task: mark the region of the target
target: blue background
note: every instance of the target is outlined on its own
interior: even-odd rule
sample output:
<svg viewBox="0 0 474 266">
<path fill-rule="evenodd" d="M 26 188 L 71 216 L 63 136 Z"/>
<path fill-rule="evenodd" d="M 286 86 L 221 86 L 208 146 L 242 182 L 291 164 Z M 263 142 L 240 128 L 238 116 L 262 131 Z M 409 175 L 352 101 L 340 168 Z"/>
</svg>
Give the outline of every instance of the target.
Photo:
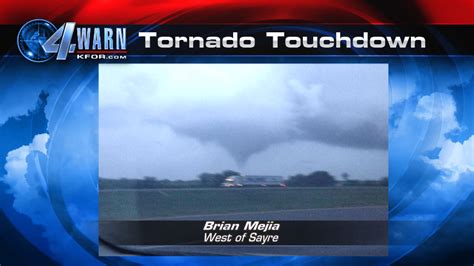
<svg viewBox="0 0 474 266">
<path fill-rule="evenodd" d="M 122 265 L 151 264 L 191 264 L 263 265 L 288 264 L 359 265 L 414 264 L 469 265 L 474 264 L 474 176 L 472 169 L 463 171 L 432 166 L 426 159 L 437 159 L 443 147 L 437 144 L 449 141 L 463 145 L 474 133 L 473 103 L 474 79 L 474 61 L 472 57 L 429 57 L 425 56 L 389 57 L 296 56 L 292 57 L 229 56 L 225 57 L 164 57 L 152 59 L 158 63 L 238 63 L 242 62 L 261 63 L 389 63 L 390 110 L 389 127 L 389 257 L 98 257 L 98 235 L 97 231 L 98 209 L 98 148 L 97 127 L 98 66 L 96 62 L 81 63 L 74 60 L 59 63 L 52 61 L 37 65 L 17 56 L 5 56 L 0 63 L 0 202 L 2 210 L 0 214 L 0 265 L 34 265 L 52 264 L 79 265 L 112 264 Z M 21 161 L 24 172 L 12 173 L 4 167 L 22 145 L 29 152 Z M 434 100 L 430 106 L 431 118 L 420 119 L 416 114 L 421 98 L 431 96 Z M 37 134 L 48 134 L 47 153 L 28 148 Z M 6 176 L 14 175 L 29 185 L 22 188 L 14 185 Z M 443 109 L 447 109 L 453 102 L 456 111 L 453 118 L 443 116 Z M 474 161 L 472 149 L 465 156 Z M 454 129 L 446 131 L 454 122 L 459 126 Z"/>
</svg>

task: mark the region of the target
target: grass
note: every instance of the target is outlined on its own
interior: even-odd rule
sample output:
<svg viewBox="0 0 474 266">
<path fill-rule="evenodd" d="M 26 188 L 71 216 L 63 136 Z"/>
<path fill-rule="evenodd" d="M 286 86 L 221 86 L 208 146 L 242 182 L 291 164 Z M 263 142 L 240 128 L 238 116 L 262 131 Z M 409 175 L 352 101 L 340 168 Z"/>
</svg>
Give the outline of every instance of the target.
<svg viewBox="0 0 474 266">
<path fill-rule="evenodd" d="M 104 220 L 119 219 L 140 219 L 189 215 L 263 211 L 300 209 L 321 208 L 349 207 L 387 205 L 388 197 L 387 187 L 338 187 L 316 188 L 290 188 L 222 188 L 182 189 L 121 190 L 104 190 L 100 191 L 99 205 L 100 219 Z"/>
</svg>

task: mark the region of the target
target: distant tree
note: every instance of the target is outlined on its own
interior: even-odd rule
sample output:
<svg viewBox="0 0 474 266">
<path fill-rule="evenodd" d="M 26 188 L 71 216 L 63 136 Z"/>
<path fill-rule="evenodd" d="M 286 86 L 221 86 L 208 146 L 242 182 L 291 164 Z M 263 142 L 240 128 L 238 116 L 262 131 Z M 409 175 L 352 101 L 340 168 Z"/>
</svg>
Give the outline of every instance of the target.
<svg viewBox="0 0 474 266">
<path fill-rule="evenodd" d="M 157 181 L 155 177 L 149 176 L 145 176 L 142 181 L 138 183 L 138 187 L 139 186 L 143 188 L 153 188 L 157 186 Z"/>
<path fill-rule="evenodd" d="M 215 174 L 207 173 L 203 173 L 198 176 L 199 180 L 200 179 L 202 186 L 207 187 L 213 187 L 218 186 L 217 183 L 216 175 Z"/>
<path fill-rule="evenodd" d="M 125 178 L 115 179 L 99 178 L 99 185 L 101 189 L 143 189 L 166 188 L 183 188 L 198 187 L 202 187 L 201 181 L 197 180 L 178 180 L 158 179 L 154 177 L 145 177 L 142 179 L 129 179 Z"/>
<path fill-rule="evenodd" d="M 309 180 L 310 184 L 317 186 L 331 186 L 335 184 L 335 178 L 327 172 L 325 171 L 317 171 L 308 175 Z"/>
<path fill-rule="evenodd" d="M 220 173 L 203 173 L 198 176 L 198 179 L 186 180 L 178 180 L 160 179 L 156 177 L 152 176 L 145 176 L 140 179 L 131 179 L 123 177 L 119 179 L 109 179 L 101 177 L 99 179 L 99 185 L 101 189 L 142 189 L 165 188 L 179 188 L 202 187 L 219 187 L 224 181 L 227 177 L 236 175 L 240 175 L 240 173 L 232 170 L 226 170 Z"/>
<path fill-rule="evenodd" d="M 336 182 L 334 177 L 327 172 L 325 171 L 317 171 L 306 175 L 300 174 L 293 176 L 289 177 L 288 181 L 286 182 L 288 186 L 331 186 L 335 185 Z"/>
<path fill-rule="evenodd" d="M 388 186 L 388 177 L 382 177 L 379 181 L 379 185 L 384 186 Z"/>
<path fill-rule="evenodd" d="M 345 172 L 341 174 L 342 179 L 345 181 L 347 181 L 348 180 L 350 175 L 347 173 Z"/>
</svg>

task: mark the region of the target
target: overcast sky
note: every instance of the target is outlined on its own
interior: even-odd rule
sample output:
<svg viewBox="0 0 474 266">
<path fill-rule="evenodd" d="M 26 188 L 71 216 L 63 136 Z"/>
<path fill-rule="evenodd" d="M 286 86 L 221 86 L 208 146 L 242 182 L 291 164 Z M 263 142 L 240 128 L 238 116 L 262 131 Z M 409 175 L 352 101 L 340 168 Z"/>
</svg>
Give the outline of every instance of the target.
<svg viewBox="0 0 474 266">
<path fill-rule="evenodd" d="M 227 169 L 236 170 L 244 174 L 279 175 L 286 176 L 301 173 L 305 174 L 318 170 L 325 170 L 338 177 L 345 171 L 354 179 L 376 179 L 387 175 L 388 66 L 384 64 L 100 64 L 99 69 L 99 176 L 111 178 L 154 176 L 161 179 L 194 179 L 202 172 L 220 172 Z"/>
</svg>

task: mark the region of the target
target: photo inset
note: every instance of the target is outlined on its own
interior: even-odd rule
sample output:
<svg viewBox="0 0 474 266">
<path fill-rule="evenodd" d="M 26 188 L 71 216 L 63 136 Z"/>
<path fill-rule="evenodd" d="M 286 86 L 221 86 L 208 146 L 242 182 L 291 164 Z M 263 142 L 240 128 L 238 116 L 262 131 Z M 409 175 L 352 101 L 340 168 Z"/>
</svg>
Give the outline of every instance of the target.
<svg viewBox="0 0 474 266">
<path fill-rule="evenodd" d="M 144 255 L 293 255 L 382 256 L 387 254 L 388 164 L 388 65 L 384 64 L 101 64 L 99 68 L 99 205 L 101 255 L 135 254 Z M 206 244 L 182 240 L 162 240 L 152 239 L 158 226 L 151 226 L 150 222 L 175 222 L 176 228 L 169 231 L 192 230 L 180 228 L 190 222 L 204 224 L 205 220 L 226 223 L 252 221 L 280 223 L 280 242 L 267 245 Z M 314 235 L 319 225 L 310 222 L 324 223 L 334 236 L 323 241 Z M 285 238 L 296 226 L 297 222 L 310 226 L 301 238 Z M 116 225 L 125 221 L 133 226 Z M 197 233 L 204 235 L 201 227 Z"/>
</svg>

